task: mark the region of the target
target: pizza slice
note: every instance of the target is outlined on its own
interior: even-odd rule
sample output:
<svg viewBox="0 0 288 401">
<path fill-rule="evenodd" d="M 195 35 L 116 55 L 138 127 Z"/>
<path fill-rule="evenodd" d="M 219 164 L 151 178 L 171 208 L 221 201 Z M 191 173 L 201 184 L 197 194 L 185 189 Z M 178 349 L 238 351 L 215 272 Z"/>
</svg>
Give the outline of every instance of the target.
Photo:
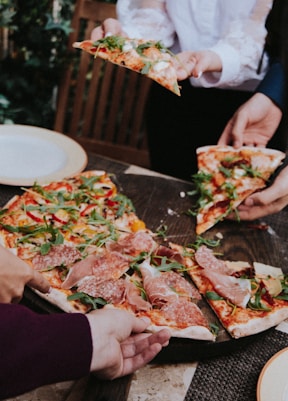
<svg viewBox="0 0 288 401">
<path fill-rule="evenodd" d="M 199 291 L 205 298 L 223 325 L 231 336 L 235 338 L 239 338 L 259 333 L 277 325 L 288 317 L 287 276 L 283 274 L 282 269 L 256 262 L 251 265 L 246 262 L 236 261 L 226 261 L 218 259 L 214 256 L 213 251 L 205 246 L 201 246 L 195 253 L 196 266 L 189 270 L 189 274 Z"/>
<path fill-rule="evenodd" d="M 269 178 L 281 163 L 285 156 L 285 153 L 274 149 L 250 147 L 242 147 L 238 149 L 228 146 L 220 146 L 217 145 L 201 147 L 197 149 L 198 172 L 193 176 L 193 181 L 196 189 L 188 194 L 197 196 L 197 203 L 195 207 L 196 221 L 196 233 L 200 235 L 212 227 L 232 212 L 236 212 L 237 207 L 251 194 L 265 187 Z"/>
<path fill-rule="evenodd" d="M 176 71 L 173 65 L 173 54 L 159 42 L 140 39 L 133 39 L 111 35 L 96 41 L 87 40 L 80 42 L 75 42 L 72 47 L 84 50 L 95 57 L 99 57 L 120 66 L 145 75 L 158 83 L 167 89 L 180 96 L 180 89 L 178 84 Z"/>
<path fill-rule="evenodd" d="M 169 329 L 173 337 L 180 337 L 204 340 L 215 341 L 215 336 L 212 332 L 208 321 L 196 303 L 202 299 L 196 288 L 175 269 L 175 263 L 164 256 L 161 262 L 162 266 L 164 261 L 165 267 L 152 264 L 151 260 L 144 260 L 139 266 L 139 268 L 143 282 L 143 288 L 150 303 L 153 307 L 146 312 L 146 316 L 149 316 L 151 323 L 148 329 L 154 332 L 159 330 L 164 327 Z M 151 259 L 155 261 L 155 254 Z M 178 263 L 178 268 L 183 266 Z M 156 258 L 156 261 L 159 257 L 159 252 Z M 162 253 L 164 248 L 162 246 Z"/>
<path fill-rule="evenodd" d="M 199 291 L 206 300 L 227 332 L 235 339 L 257 334 L 277 325 L 288 317 L 287 275 L 279 268 L 257 262 L 249 263 L 245 261 L 233 261 L 223 260 L 215 256 L 212 250 L 204 245 L 195 250 L 181 246 L 177 244 L 170 243 L 170 248 L 182 255 L 189 275 Z"/>
</svg>

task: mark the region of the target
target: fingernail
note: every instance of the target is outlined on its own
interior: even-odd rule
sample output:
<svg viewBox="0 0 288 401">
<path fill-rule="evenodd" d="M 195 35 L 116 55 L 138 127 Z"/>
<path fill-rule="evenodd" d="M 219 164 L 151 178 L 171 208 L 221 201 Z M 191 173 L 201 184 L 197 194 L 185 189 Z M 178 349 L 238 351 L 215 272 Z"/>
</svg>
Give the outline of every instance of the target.
<svg viewBox="0 0 288 401">
<path fill-rule="evenodd" d="M 111 32 L 107 32 L 105 35 L 105 37 L 107 37 L 112 36 L 112 33 Z"/>
<path fill-rule="evenodd" d="M 201 70 L 195 78 L 199 79 L 202 75 L 202 71 Z"/>
</svg>

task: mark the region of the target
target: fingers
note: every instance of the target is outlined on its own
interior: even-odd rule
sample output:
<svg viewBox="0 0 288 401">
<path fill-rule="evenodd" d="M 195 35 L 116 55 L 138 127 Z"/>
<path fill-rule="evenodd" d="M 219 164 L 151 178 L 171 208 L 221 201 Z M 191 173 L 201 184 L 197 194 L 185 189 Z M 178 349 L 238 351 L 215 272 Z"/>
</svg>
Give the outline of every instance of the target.
<svg viewBox="0 0 288 401">
<path fill-rule="evenodd" d="M 150 323 L 150 319 L 146 317 L 138 318 L 132 316 L 133 320 L 132 331 L 132 333 L 141 333 L 147 328 Z"/>
<path fill-rule="evenodd" d="M 219 145 L 230 145 L 236 148 L 239 148 L 244 145 L 244 137 L 245 130 L 247 126 L 247 121 L 246 117 L 239 112 L 234 115 L 228 122 L 218 142 Z M 246 142 L 245 144 L 248 145 Z"/>
<path fill-rule="evenodd" d="M 96 41 L 107 36 L 116 35 L 126 36 L 126 35 L 122 29 L 120 22 L 118 20 L 111 18 L 109 18 L 105 20 L 104 19 L 103 24 L 93 29 L 91 33 L 91 40 Z"/>
<path fill-rule="evenodd" d="M 121 347 L 124 358 L 129 358 L 133 356 L 142 352 L 153 344 L 158 343 L 162 346 L 167 346 L 169 342 L 171 335 L 169 331 L 165 329 L 153 334 L 149 333 L 142 333 L 135 336 L 129 338 L 121 343 Z"/>
<path fill-rule="evenodd" d="M 23 291 L 21 289 L 17 288 L 3 288 L 1 289 L 0 298 L 0 303 L 19 303 L 21 300 L 23 295 Z"/>
<path fill-rule="evenodd" d="M 50 289 L 50 285 L 48 281 L 45 279 L 43 275 L 36 271 L 31 271 L 33 272 L 33 276 L 32 277 L 27 283 L 29 286 L 43 293 L 48 293 Z"/>
<path fill-rule="evenodd" d="M 103 26 L 99 26 L 95 28 L 94 28 L 91 33 L 91 40 L 96 41 L 104 37 L 104 31 L 102 27 Z"/>
<path fill-rule="evenodd" d="M 283 175 L 280 174 L 272 186 L 260 192 L 255 193 L 249 197 L 239 206 L 238 210 L 240 219 L 249 221 L 263 217 L 272 214 L 276 213 L 283 209 L 288 203 L 288 190 L 285 183 L 285 178 L 284 174 L 285 172 L 283 169 Z"/>
<path fill-rule="evenodd" d="M 143 338 L 142 334 L 140 341 L 136 335 L 135 339 L 135 343 L 125 344 L 125 343 L 121 345 L 122 352 L 124 360 L 123 367 L 122 375 L 124 376 L 130 374 L 136 370 L 142 367 L 151 361 L 161 351 L 162 347 L 167 345 L 171 336 L 169 330 L 164 329 L 159 332 L 154 334 L 151 334 Z"/>
<path fill-rule="evenodd" d="M 177 80 L 180 81 L 186 79 L 192 75 L 192 72 L 195 66 L 196 60 L 192 52 L 183 52 L 176 55 L 176 56 L 172 58 L 172 62 L 177 74 Z"/>
<path fill-rule="evenodd" d="M 218 54 L 213 51 L 207 50 L 203 50 L 205 51 L 198 51 L 194 53 L 196 58 L 196 65 L 193 72 L 193 76 L 199 79 L 203 72 L 221 72 L 222 70 L 222 61 Z"/>
<path fill-rule="evenodd" d="M 103 21 L 105 22 L 102 23 L 102 27 L 104 34 L 104 36 L 113 35 L 123 35 L 124 33 L 122 30 L 122 28 L 120 23 L 118 20 L 111 18 L 109 18 Z"/>
</svg>

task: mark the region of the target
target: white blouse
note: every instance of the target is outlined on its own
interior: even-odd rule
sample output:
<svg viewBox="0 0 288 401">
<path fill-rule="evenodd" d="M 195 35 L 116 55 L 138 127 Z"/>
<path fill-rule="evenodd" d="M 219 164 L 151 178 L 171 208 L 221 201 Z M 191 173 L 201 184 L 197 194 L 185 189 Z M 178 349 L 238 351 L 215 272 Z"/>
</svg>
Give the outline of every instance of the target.
<svg viewBox="0 0 288 401">
<path fill-rule="evenodd" d="M 116 5 L 119 19 L 126 34 L 130 37 L 160 40 L 175 53 L 187 50 L 195 51 L 209 49 L 217 53 L 221 57 L 223 69 L 221 73 L 206 72 L 199 79 L 191 78 L 192 86 L 229 88 L 253 91 L 263 77 L 267 69 L 268 57 L 264 56 L 261 72 L 257 72 L 262 53 L 266 35 L 265 20 L 272 6 L 273 0 L 118 0 Z"/>
</svg>

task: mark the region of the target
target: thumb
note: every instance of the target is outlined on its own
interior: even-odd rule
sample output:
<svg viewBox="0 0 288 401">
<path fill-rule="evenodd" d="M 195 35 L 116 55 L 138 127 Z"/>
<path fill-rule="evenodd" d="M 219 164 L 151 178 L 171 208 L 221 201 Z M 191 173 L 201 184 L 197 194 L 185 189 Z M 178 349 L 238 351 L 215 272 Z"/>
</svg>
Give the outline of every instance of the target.
<svg viewBox="0 0 288 401">
<path fill-rule="evenodd" d="M 260 191 L 255 193 L 249 196 L 243 203 L 246 206 L 250 206 L 248 207 L 255 206 L 263 206 L 268 205 L 275 201 L 278 197 L 277 191 L 272 186 Z"/>
<path fill-rule="evenodd" d="M 140 333 L 144 331 L 149 325 L 150 323 L 150 319 L 147 317 L 145 317 L 137 318 L 133 316 L 132 332 L 135 333 Z"/>
<path fill-rule="evenodd" d="M 243 136 L 245 127 L 245 123 L 240 119 L 238 119 L 234 115 L 228 122 L 225 127 L 221 136 L 218 141 L 218 145 L 231 145 L 235 147 L 236 148 L 240 148 L 243 144 Z"/>
<path fill-rule="evenodd" d="M 50 284 L 41 273 L 38 272 L 33 270 L 33 276 L 27 283 L 27 285 L 43 293 L 48 293 L 50 289 Z"/>
</svg>

